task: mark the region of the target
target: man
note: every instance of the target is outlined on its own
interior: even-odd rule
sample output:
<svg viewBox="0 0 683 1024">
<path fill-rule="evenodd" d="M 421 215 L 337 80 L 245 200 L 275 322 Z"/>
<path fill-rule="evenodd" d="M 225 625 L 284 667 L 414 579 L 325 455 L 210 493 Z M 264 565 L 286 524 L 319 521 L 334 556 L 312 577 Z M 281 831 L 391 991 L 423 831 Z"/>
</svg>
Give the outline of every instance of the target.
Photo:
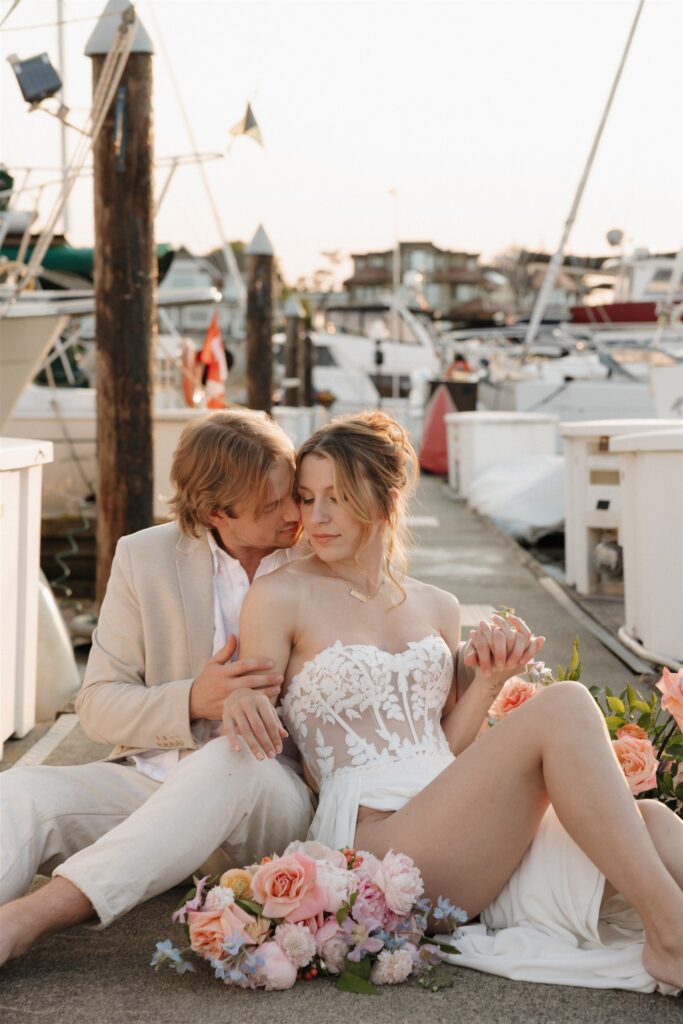
<svg viewBox="0 0 683 1024">
<path fill-rule="evenodd" d="M 256 688 L 269 698 L 278 694 L 283 676 L 273 674 L 270 660 L 235 661 L 240 606 L 252 580 L 295 556 L 300 529 L 298 508 L 292 497 L 294 454 L 288 439 L 275 423 L 248 411 L 218 412 L 185 428 L 174 457 L 172 479 L 177 492 L 171 504 L 176 520 L 127 537 L 119 542 L 76 710 L 89 737 L 116 745 L 107 761 L 83 766 L 17 768 L 0 774 L 0 941 L 0 963 L 24 951 L 40 937 L 96 914 L 104 926 L 138 903 L 178 883 L 206 864 L 209 871 L 252 862 L 306 835 L 313 810 L 310 793 L 291 760 L 281 757 L 281 737 L 263 737 L 261 757 L 234 751 L 218 731 L 224 699 L 241 688 Z M 23 897 L 36 872 L 55 875 L 39 892 Z"/>
</svg>

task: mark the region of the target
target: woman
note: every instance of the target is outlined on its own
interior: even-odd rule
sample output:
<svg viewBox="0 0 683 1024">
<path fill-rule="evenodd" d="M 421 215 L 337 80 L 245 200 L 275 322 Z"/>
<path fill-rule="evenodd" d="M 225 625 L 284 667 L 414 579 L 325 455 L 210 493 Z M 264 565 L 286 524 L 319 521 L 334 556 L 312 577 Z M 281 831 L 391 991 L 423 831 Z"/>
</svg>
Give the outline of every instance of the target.
<svg viewBox="0 0 683 1024">
<path fill-rule="evenodd" d="M 410 854 L 421 870 L 428 896 L 445 895 L 496 929 L 527 924 L 540 940 L 534 951 L 551 948 L 556 960 L 524 971 L 524 953 L 507 960 L 490 935 L 465 935 L 459 961 L 512 976 L 608 987 L 683 987 L 683 823 L 659 804 L 636 806 L 609 743 L 602 717 L 586 688 L 569 682 L 549 687 L 477 740 L 489 707 L 511 669 L 478 666 L 464 696 L 455 702 L 453 666 L 461 632 L 458 602 L 449 594 L 401 575 L 403 516 L 416 475 L 416 457 L 399 425 L 379 412 L 336 420 L 306 441 L 298 456 L 297 495 L 312 554 L 254 583 L 246 600 L 240 626 L 242 656 L 259 649 L 261 626 L 267 622 L 271 656 L 285 677 L 281 716 L 301 751 L 310 783 L 321 793 L 310 835 L 335 847 L 353 845 L 381 857 L 391 848 Z M 269 699 L 253 691 L 236 691 L 225 704 L 224 731 L 237 750 L 243 740 L 258 757 L 278 752 L 285 732 Z M 512 618 L 473 633 L 466 660 L 475 665 L 476 651 L 497 650 L 496 664 L 527 663 L 541 646 L 520 620 Z M 617 959 L 604 968 L 604 925 L 617 935 Z M 645 980 L 634 985 L 633 951 L 646 970 Z M 624 900 L 639 914 L 637 934 L 616 926 L 632 926 Z M 614 894 L 622 894 L 621 916 L 607 921 L 605 911 L 614 911 Z"/>
</svg>

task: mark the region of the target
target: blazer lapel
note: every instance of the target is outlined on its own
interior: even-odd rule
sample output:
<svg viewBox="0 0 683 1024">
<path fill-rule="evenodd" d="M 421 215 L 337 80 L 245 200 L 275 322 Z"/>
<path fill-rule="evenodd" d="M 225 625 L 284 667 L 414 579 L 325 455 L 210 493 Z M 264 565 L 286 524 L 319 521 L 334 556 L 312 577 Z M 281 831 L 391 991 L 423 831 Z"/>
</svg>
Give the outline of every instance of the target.
<svg viewBox="0 0 683 1024">
<path fill-rule="evenodd" d="M 192 674 L 196 677 L 200 673 L 213 650 L 214 622 L 214 603 L 212 558 L 208 542 L 205 537 L 195 539 L 182 535 L 176 547 L 176 564 L 186 623 L 188 651 Z"/>
</svg>

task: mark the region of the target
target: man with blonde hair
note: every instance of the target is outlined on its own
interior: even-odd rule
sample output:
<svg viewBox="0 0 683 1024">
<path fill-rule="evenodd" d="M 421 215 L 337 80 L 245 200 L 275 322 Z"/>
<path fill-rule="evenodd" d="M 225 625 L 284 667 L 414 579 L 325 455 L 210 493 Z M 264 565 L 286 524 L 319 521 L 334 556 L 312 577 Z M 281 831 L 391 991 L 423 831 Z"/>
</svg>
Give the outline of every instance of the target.
<svg viewBox="0 0 683 1024">
<path fill-rule="evenodd" d="M 107 761 L 80 766 L 16 768 L 0 774 L 0 963 L 24 951 L 40 937 L 98 914 L 102 926 L 199 870 L 214 872 L 252 862 L 305 836 L 313 813 L 311 794 L 282 745 L 282 731 L 259 735 L 261 749 L 254 758 L 234 749 L 219 731 L 224 700 L 237 690 L 252 691 L 265 701 L 278 693 L 282 680 L 269 659 L 236 659 L 239 611 L 251 581 L 295 556 L 300 527 L 298 508 L 292 497 L 294 453 L 288 438 L 273 421 L 248 411 L 216 412 L 185 428 L 176 451 L 172 471 L 174 520 L 119 540 L 76 710 L 89 737 L 115 746 Z M 55 877 L 36 893 L 24 896 L 35 874 L 52 872 Z"/>
</svg>

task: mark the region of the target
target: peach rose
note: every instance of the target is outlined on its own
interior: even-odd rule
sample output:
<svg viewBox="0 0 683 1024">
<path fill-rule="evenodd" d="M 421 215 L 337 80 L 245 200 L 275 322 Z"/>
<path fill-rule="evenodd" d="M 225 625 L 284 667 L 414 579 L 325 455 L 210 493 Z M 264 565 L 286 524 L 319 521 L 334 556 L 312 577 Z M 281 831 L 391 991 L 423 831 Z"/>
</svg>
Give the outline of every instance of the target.
<svg viewBox="0 0 683 1024">
<path fill-rule="evenodd" d="M 663 695 L 661 701 L 662 707 L 670 713 L 675 720 L 679 730 L 683 733 L 683 668 L 674 674 L 665 666 L 662 677 L 656 685 Z"/>
<path fill-rule="evenodd" d="M 191 947 L 194 951 L 207 958 L 213 957 L 219 958 L 222 954 L 222 945 L 225 938 L 234 934 L 239 934 L 247 938 L 245 926 L 253 920 L 251 916 L 233 904 L 222 911 L 189 911 L 188 920 Z"/>
<path fill-rule="evenodd" d="M 627 731 L 630 727 L 624 726 L 617 731 L 617 738 L 612 741 L 612 745 L 631 790 L 634 795 L 647 791 L 656 787 L 656 775 L 658 763 L 652 744 L 648 738 L 643 739 Z"/>
<path fill-rule="evenodd" d="M 286 856 L 282 856 L 260 866 L 252 878 L 252 889 L 256 900 L 263 905 L 263 915 L 270 918 L 283 918 L 292 924 L 315 916 L 323 910 L 327 902 L 328 895 L 326 890 L 318 884 L 316 862 L 311 858 L 301 853 L 296 852 Z"/>
<path fill-rule="evenodd" d="M 504 683 L 497 697 L 489 709 L 488 715 L 496 721 L 503 719 L 508 713 L 519 707 L 543 688 L 541 684 L 532 683 L 518 676 L 513 676 Z"/>
<path fill-rule="evenodd" d="M 648 739 L 648 734 L 644 729 L 635 723 L 628 723 L 619 728 L 617 736 L 621 737 L 627 735 L 629 735 L 639 739 Z"/>
</svg>

